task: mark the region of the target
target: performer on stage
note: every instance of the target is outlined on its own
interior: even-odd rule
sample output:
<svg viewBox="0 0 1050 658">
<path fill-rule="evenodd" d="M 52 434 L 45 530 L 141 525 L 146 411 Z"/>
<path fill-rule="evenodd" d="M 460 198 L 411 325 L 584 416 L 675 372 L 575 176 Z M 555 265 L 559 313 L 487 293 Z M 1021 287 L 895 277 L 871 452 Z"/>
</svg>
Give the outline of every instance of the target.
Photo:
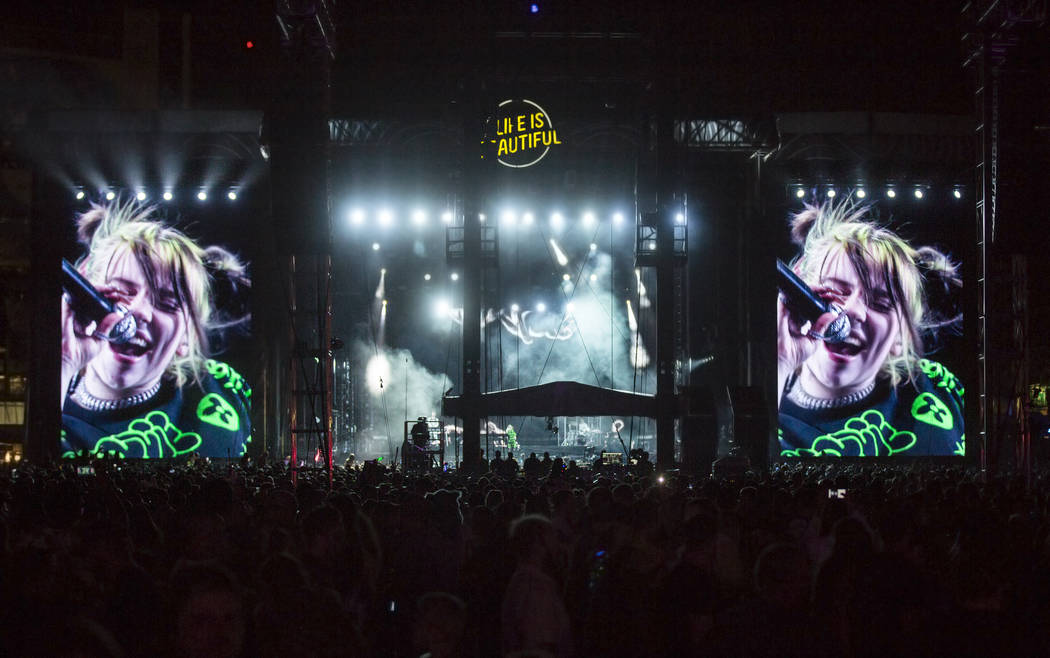
<svg viewBox="0 0 1050 658">
<path fill-rule="evenodd" d="M 427 449 L 430 438 L 430 430 L 426 417 L 418 417 L 416 422 L 410 430 L 410 434 L 412 442 L 416 449 L 421 451 Z"/>
<path fill-rule="evenodd" d="M 811 327 L 792 316 L 781 297 L 777 302 L 779 423 L 781 456 L 820 456 L 963 455 L 965 450 L 963 387 L 957 378 L 940 363 L 924 358 L 924 339 L 936 331 L 959 322 L 960 317 L 938 318 L 925 302 L 930 286 L 944 286 L 948 291 L 962 286 L 955 265 L 943 252 L 931 247 L 913 247 L 891 230 L 873 222 L 867 206 L 827 203 L 819 207 L 809 205 L 792 219 L 792 238 L 802 249 L 792 268 L 819 296 L 834 303 L 848 315 L 852 326 L 845 342 L 828 342 L 815 338 L 835 317 L 833 313 L 824 314 Z"/>
<path fill-rule="evenodd" d="M 233 297 L 250 285 L 244 266 L 233 254 L 219 247 L 202 247 L 181 232 L 155 218 L 154 209 L 131 203 L 117 203 L 105 206 L 95 205 L 77 219 L 78 238 L 86 249 L 76 268 L 106 298 L 125 307 L 137 322 L 134 337 L 122 345 L 102 339 L 121 317 L 117 312 L 87 325 L 73 312 L 66 297 L 62 299 L 62 455 L 103 453 L 142 458 L 172 457 L 194 453 L 207 457 L 240 457 L 251 437 L 249 406 L 251 390 L 243 378 L 227 364 L 210 358 L 210 335 L 248 320 L 247 314 L 232 319 L 215 307 L 213 295 L 221 283 Z"/>
<path fill-rule="evenodd" d="M 427 456 L 425 453 L 429 446 L 430 434 L 429 426 L 426 417 L 418 417 L 416 423 L 414 423 L 410 429 L 410 433 L 411 445 L 405 446 L 405 459 L 406 465 L 410 468 L 421 468 L 425 466 L 427 462 Z"/>
</svg>

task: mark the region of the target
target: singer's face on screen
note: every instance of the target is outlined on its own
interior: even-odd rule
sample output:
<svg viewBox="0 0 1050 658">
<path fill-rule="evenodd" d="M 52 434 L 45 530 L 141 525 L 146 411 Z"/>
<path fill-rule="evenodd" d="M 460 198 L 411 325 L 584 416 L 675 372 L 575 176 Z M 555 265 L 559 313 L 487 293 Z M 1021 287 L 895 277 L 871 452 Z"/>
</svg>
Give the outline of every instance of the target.
<svg viewBox="0 0 1050 658">
<path fill-rule="evenodd" d="M 828 253 L 819 281 L 809 281 L 815 292 L 844 309 L 851 321 L 851 333 L 846 342 L 835 344 L 823 342 L 818 345 L 817 350 L 804 364 L 801 375 L 803 389 L 812 396 L 828 399 L 838 397 L 863 389 L 874 381 L 884 363 L 893 350 L 900 349 L 900 313 L 893 301 L 878 268 L 871 267 L 872 279 L 864 286 L 847 255 L 837 248 Z"/>
<path fill-rule="evenodd" d="M 115 399 L 129 396 L 149 389 L 162 377 L 178 350 L 186 350 L 186 315 L 165 268 L 156 268 L 156 296 L 151 290 L 144 272 L 136 258 L 128 250 L 119 250 L 112 258 L 104 281 L 92 281 L 110 299 L 127 307 L 136 319 L 137 330 L 134 338 L 125 345 L 105 344 L 98 355 L 88 364 L 85 383 L 90 394 L 103 399 Z"/>
</svg>

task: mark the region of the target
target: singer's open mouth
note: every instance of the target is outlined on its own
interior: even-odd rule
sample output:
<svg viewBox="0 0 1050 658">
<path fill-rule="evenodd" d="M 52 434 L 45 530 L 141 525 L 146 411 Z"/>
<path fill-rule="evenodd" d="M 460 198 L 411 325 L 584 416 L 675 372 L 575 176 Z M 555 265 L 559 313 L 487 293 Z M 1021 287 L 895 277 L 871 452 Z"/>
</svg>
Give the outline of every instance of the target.
<svg viewBox="0 0 1050 658">
<path fill-rule="evenodd" d="M 863 350 L 863 345 L 858 342 L 855 339 L 851 338 L 845 342 L 837 343 L 825 343 L 826 347 L 832 354 L 849 357 L 855 356 Z"/>
<path fill-rule="evenodd" d="M 111 344 L 111 347 L 114 352 L 123 356 L 137 358 L 147 353 L 151 347 L 150 343 L 140 336 L 137 335 L 126 343 L 118 345 L 116 344 Z"/>
</svg>

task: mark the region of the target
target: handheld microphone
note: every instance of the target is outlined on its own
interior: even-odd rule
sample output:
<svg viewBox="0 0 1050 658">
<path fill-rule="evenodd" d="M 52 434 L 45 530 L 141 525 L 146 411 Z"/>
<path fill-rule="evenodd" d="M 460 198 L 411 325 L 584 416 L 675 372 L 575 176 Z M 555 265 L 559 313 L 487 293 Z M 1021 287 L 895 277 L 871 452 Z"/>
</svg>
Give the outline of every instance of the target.
<svg viewBox="0 0 1050 658">
<path fill-rule="evenodd" d="M 836 318 L 828 325 L 823 334 L 809 333 L 809 337 L 832 343 L 844 342 L 851 332 L 851 324 L 848 315 L 839 307 L 823 299 L 817 294 L 782 261 L 777 258 L 778 286 L 785 299 L 786 306 L 793 312 L 814 324 L 820 316 L 829 312 L 838 314 Z"/>
<path fill-rule="evenodd" d="M 123 316 L 106 335 L 96 332 L 95 336 L 116 344 L 126 343 L 136 334 L 137 326 L 134 316 L 123 306 L 115 304 L 105 297 L 72 266 L 64 257 L 62 263 L 62 286 L 69 299 L 70 307 L 81 320 L 94 321 L 97 327 L 107 315 L 116 312 Z"/>
</svg>

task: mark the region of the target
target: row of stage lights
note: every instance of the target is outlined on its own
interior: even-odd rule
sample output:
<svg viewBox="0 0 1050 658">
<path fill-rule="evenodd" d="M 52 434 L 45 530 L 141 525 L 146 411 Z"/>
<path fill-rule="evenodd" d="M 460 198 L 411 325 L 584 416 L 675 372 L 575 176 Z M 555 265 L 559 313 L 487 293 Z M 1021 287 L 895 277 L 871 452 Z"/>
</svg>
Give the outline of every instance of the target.
<svg viewBox="0 0 1050 658">
<path fill-rule="evenodd" d="M 371 221 L 383 228 L 393 227 L 399 218 L 391 208 L 380 208 L 370 213 L 363 208 L 357 207 L 350 210 L 347 214 L 348 221 L 351 226 L 362 226 Z M 520 214 L 512 210 L 504 210 L 499 213 L 498 219 L 500 225 L 508 227 L 519 226 L 532 226 L 538 219 L 534 213 L 527 211 Z M 409 215 L 411 225 L 422 228 L 430 223 L 430 214 L 424 209 L 416 208 Z M 565 227 L 570 218 L 558 211 L 553 211 L 547 218 L 552 229 L 560 230 Z M 592 228 L 599 222 L 599 216 L 594 211 L 583 211 L 579 217 L 579 222 L 585 228 Z M 614 226 L 622 226 L 626 220 L 624 213 L 616 211 L 610 214 L 609 219 Z M 446 210 L 440 214 L 440 221 L 446 225 L 452 225 L 456 218 L 452 211 Z M 686 224 L 686 214 L 678 211 L 675 215 L 676 224 Z M 479 222 L 486 223 L 489 218 L 485 213 L 479 213 Z"/>
<path fill-rule="evenodd" d="M 97 195 L 97 199 L 103 199 L 107 201 L 113 201 L 120 195 L 122 191 L 115 188 L 100 190 Z M 77 188 L 74 193 L 74 197 L 77 201 L 81 201 L 89 197 L 89 192 L 83 188 Z M 196 192 L 195 196 L 197 200 L 203 202 L 207 201 L 210 197 L 207 189 L 201 188 Z M 239 198 L 237 188 L 232 187 L 227 189 L 225 197 L 230 201 L 235 201 Z M 166 202 L 171 202 L 176 198 L 176 194 L 171 190 L 166 190 L 160 195 L 160 199 Z M 150 197 L 145 190 L 139 189 L 133 195 L 135 199 L 141 202 L 146 200 Z"/>
<path fill-rule="evenodd" d="M 440 299 L 434 303 L 435 314 L 440 318 L 449 316 L 453 309 L 451 305 L 447 300 Z M 539 301 L 533 305 L 532 310 L 541 313 L 545 313 L 549 310 L 545 302 Z M 575 304 L 572 302 L 566 302 L 563 307 L 562 315 L 571 315 L 575 310 Z M 517 313 L 523 312 L 523 309 L 515 303 L 510 305 L 510 312 Z M 385 306 L 386 300 L 383 301 Z"/>
<path fill-rule="evenodd" d="M 917 200 L 922 200 L 930 195 L 930 187 L 925 185 L 903 186 L 888 185 L 884 188 L 883 193 L 887 199 L 895 199 L 901 196 L 906 196 L 910 189 L 910 196 Z M 835 199 L 840 193 L 835 186 L 829 186 L 818 189 L 810 188 L 800 185 L 792 185 L 793 196 L 798 199 L 803 199 L 810 195 L 818 198 L 821 194 L 828 199 Z M 858 186 L 852 190 L 848 190 L 842 193 L 860 200 L 867 200 L 872 194 L 865 186 Z M 954 200 L 961 200 L 964 195 L 962 186 L 952 186 L 950 194 Z"/>
</svg>

